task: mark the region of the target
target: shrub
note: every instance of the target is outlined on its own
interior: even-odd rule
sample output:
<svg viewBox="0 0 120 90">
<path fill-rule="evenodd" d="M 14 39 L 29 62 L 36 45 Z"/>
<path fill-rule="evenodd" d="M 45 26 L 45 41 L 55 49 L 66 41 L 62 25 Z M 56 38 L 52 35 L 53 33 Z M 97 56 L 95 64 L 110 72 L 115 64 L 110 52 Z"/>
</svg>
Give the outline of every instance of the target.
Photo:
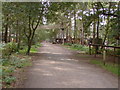
<svg viewBox="0 0 120 90">
<path fill-rule="evenodd" d="M 16 78 L 11 76 L 12 77 L 5 77 L 7 78 L 3 79 L 3 83 L 4 82 L 7 84 L 12 84 L 10 83 L 15 82 Z"/>
<path fill-rule="evenodd" d="M 119 49 L 117 50 L 116 51 L 116 55 L 120 55 L 120 49 Z"/>
<path fill-rule="evenodd" d="M 89 47 L 87 46 L 85 46 L 78 44 L 66 43 L 63 45 L 70 46 L 68 47 L 74 50 L 85 51 L 87 54 L 89 50 Z"/>
<path fill-rule="evenodd" d="M 9 58 L 9 56 L 13 53 L 17 51 L 17 44 L 13 42 L 9 42 L 11 43 L 7 43 L 7 44 L 3 46 L 2 53 L 2 58 Z"/>
<path fill-rule="evenodd" d="M 73 43 L 72 48 L 76 50 L 84 51 L 88 52 L 88 50 L 89 50 L 87 46 L 85 46 L 78 44 L 74 44 Z"/>
<path fill-rule="evenodd" d="M 66 43 L 63 45 L 72 46 L 72 43 Z"/>
</svg>

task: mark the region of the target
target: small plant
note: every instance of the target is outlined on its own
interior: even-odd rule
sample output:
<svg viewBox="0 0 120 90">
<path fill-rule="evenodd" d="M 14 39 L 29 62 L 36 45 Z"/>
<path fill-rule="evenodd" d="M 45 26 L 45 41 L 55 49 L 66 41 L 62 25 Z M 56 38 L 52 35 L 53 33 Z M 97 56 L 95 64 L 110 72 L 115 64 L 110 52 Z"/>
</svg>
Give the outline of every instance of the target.
<svg viewBox="0 0 120 90">
<path fill-rule="evenodd" d="M 9 87 L 11 86 L 11 83 L 15 82 L 16 78 L 17 77 L 13 76 L 13 73 L 15 73 L 15 70 L 18 68 L 22 68 L 28 66 L 32 65 L 31 64 L 30 58 L 26 57 L 28 56 L 20 57 L 16 54 L 15 54 L 11 55 L 12 56 L 8 59 L 2 59 L 3 64 L 2 64 L 1 68 L 2 67 L 1 73 L 2 75 L 2 81 L 4 85 L 2 86 Z"/>
<path fill-rule="evenodd" d="M 12 84 L 10 83 L 15 82 L 16 78 L 17 77 L 11 77 L 13 76 L 9 77 L 11 76 L 7 77 L 4 79 L 3 78 L 3 82 L 5 82 L 7 84 Z"/>
<path fill-rule="evenodd" d="M 11 54 L 16 52 L 17 50 L 17 44 L 13 42 L 9 42 L 11 43 L 8 43 L 3 46 L 2 53 L 2 58 L 9 58 Z"/>
</svg>

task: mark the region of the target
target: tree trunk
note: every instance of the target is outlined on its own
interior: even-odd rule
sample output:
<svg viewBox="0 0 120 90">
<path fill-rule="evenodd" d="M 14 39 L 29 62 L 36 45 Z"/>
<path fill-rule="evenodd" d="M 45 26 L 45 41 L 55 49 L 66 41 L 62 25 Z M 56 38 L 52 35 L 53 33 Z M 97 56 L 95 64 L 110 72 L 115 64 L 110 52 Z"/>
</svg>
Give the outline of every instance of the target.
<svg viewBox="0 0 120 90">
<path fill-rule="evenodd" d="M 83 9 L 82 11 L 82 25 L 81 38 L 81 44 L 84 45 L 84 28 L 83 15 Z"/>
<path fill-rule="evenodd" d="M 25 34 L 27 36 L 28 40 L 28 49 L 26 53 L 28 56 L 30 53 L 30 51 L 32 43 L 35 33 L 36 30 L 40 22 L 40 17 L 39 17 L 37 22 L 36 23 L 38 24 L 34 25 L 35 24 L 34 19 L 31 24 L 31 17 L 29 15 L 28 20 L 29 18 L 29 24 L 28 22 L 29 28 L 29 35 Z M 31 10 L 30 11 L 31 13 Z M 34 26 L 35 26 L 35 27 L 34 28 Z M 24 32 L 25 32 L 25 31 L 24 30 Z"/>
<path fill-rule="evenodd" d="M 104 45 L 107 38 L 107 37 L 109 30 L 110 17 L 109 15 L 107 18 L 107 24 L 105 32 L 105 36 L 103 40 L 103 45 Z M 109 9 L 108 13 L 110 13 L 111 4 L 109 2 Z"/>
<path fill-rule="evenodd" d="M 8 13 L 6 16 L 6 22 L 7 22 L 5 26 L 5 29 L 4 40 L 6 44 L 8 41 Z"/>
<path fill-rule="evenodd" d="M 92 43 L 95 44 L 96 31 L 96 21 L 94 17 L 93 28 L 93 38 Z M 93 11 L 95 16 L 95 10 L 93 6 Z"/>
<path fill-rule="evenodd" d="M 30 53 L 30 51 L 33 39 L 35 34 L 35 30 L 33 30 L 33 32 L 30 36 L 28 40 L 28 49 L 26 54 L 29 55 Z"/>
<path fill-rule="evenodd" d="M 16 43 L 18 43 L 18 32 L 19 30 L 18 19 L 16 24 L 17 24 L 16 36 Z"/>
<path fill-rule="evenodd" d="M 6 44 L 8 41 L 8 24 L 5 25 L 5 29 L 4 40 Z"/>
<path fill-rule="evenodd" d="M 92 43 L 95 44 L 95 37 L 96 27 L 96 23 L 94 19 L 93 28 L 93 39 Z"/>
<path fill-rule="evenodd" d="M 9 28 L 9 38 L 8 40 L 10 43 L 11 39 L 11 30 Z"/>
<path fill-rule="evenodd" d="M 2 43 L 4 40 L 4 30 L 2 28 L 2 38 L 1 36 L 2 39 Z"/>
<path fill-rule="evenodd" d="M 18 41 L 17 48 L 18 52 L 19 52 L 21 40 L 21 36 L 20 38 L 21 34 L 19 29 L 18 34 Z"/>
<path fill-rule="evenodd" d="M 99 14 L 98 16 L 97 27 L 97 39 L 99 39 Z"/>
<path fill-rule="evenodd" d="M 96 42 L 98 45 L 99 33 L 99 26 L 100 20 L 98 19 L 100 19 L 98 14 L 97 28 L 97 38 L 96 36 L 97 42 Z M 96 54 L 98 54 L 99 46 L 96 46 L 95 50 Z M 97 13 L 99 11 L 98 7 L 97 9 Z"/>
<path fill-rule="evenodd" d="M 118 24 L 118 28 L 117 28 L 119 31 L 120 34 L 120 2 L 119 0 L 118 7 L 118 22 L 117 20 Z M 120 45 L 120 38 L 118 41 L 118 45 Z M 119 37 L 120 37 L 120 36 L 119 35 Z"/>
<path fill-rule="evenodd" d="M 28 43 L 28 48 L 26 54 L 29 55 L 30 53 L 31 46 L 31 42 Z"/>
<path fill-rule="evenodd" d="M 68 42 L 68 28 L 66 28 L 66 42 Z"/>
<path fill-rule="evenodd" d="M 76 13 L 74 9 L 74 43 L 76 43 Z"/>
</svg>

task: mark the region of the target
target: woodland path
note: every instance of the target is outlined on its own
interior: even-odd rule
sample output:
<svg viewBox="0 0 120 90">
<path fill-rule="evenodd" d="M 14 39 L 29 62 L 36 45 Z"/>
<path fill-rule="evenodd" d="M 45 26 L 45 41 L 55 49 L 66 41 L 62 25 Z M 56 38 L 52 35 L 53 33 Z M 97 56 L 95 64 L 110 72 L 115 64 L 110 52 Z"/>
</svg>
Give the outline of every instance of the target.
<svg viewBox="0 0 120 90">
<path fill-rule="evenodd" d="M 33 66 L 28 69 L 27 72 L 27 80 L 25 80 L 24 84 L 24 88 L 117 88 L 118 86 L 118 80 L 117 76 L 115 76 L 108 72 L 107 71 L 95 66 L 95 65 L 90 64 L 84 60 L 83 60 L 79 57 L 76 56 L 76 52 L 68 49 L 60 45 L 54 44 L 52 44 L 44 42 L 42 47 L 40 48 L 38 53 L 33 55 L 34 59 Z"/>
</svg>

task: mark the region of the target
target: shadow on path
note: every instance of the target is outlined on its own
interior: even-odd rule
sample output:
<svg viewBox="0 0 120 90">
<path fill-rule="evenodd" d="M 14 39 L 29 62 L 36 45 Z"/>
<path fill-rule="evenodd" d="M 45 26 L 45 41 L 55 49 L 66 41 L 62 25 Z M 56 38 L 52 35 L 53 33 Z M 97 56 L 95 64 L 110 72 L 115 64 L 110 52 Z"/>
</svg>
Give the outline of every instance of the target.
<svg viewBox="0 0 120 90">
<path fill-rule="evenodd" d="M 76 56 L 76 53 L 61 46 L 48 43 L 41 43 L 44 45 L 38 50 L 40 51 L 36 54 L 31 55 L 34 57 L 33 63 L 34 62 L 33 66 L 28 69 L 27 76 L 28 77 L 24 85 L 25 88 L 117 88 L 118 86 L 118 78 L 109 73 L 104 70 L 100 68 L 95 67 L 95 66 L 88 63 L 81 59 Z"/>
</svg>

